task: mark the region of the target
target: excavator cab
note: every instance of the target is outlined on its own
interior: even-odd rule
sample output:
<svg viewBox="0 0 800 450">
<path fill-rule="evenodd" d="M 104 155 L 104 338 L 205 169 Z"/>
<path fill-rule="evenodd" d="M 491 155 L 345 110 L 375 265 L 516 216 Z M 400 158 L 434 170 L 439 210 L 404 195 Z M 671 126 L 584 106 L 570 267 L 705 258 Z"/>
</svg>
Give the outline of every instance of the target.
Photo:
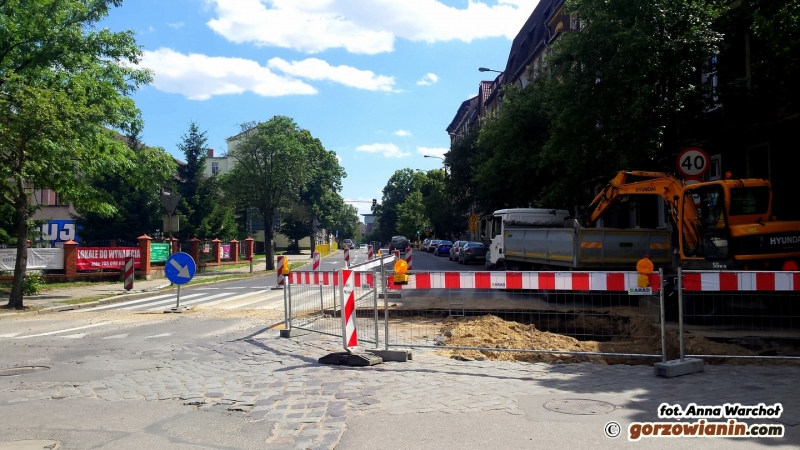
<svg viewBox="0 0 800 450">
<path fill-rule="evenodd" d="M 686 187 L 683 196 L 681 216 L 683 217 L 681 231 L 682 250 L 684 258 L 692 258 L 714 260 L 725 260 L 730 258 L 729 239 L 729 231 L 724 188 L 721 184 L 707 184 L 696 188 Z"/>
</svg>

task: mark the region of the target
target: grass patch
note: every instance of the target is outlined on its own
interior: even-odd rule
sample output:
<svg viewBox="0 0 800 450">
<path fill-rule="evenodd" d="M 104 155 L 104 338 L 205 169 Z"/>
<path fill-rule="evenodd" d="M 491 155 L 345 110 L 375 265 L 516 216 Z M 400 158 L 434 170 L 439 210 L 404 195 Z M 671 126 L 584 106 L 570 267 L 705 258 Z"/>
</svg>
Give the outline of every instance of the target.
<svg viewBox="0 0 800 450">
<path fill-rule="evenodd" d="M 63 301 L 56 302 L 60 304 L 72 305 L 86 303 L 93 302 L 110 297 L 109 295 L 105 295 L 101 296 L 97 296 L 80 298 Z"/>
</svg>

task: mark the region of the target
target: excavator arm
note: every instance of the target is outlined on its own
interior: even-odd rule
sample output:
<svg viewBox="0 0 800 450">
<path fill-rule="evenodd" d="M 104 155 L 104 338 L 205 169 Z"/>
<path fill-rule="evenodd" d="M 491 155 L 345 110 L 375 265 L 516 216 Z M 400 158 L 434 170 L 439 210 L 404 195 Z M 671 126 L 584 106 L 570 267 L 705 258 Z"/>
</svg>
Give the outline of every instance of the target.
<svg viewBox="0 0 800 450">
<path fill-rule="evenodd" d="M 679 212 L 680 200 L 685 186 L 682 181 L 669 174 L 657 172 L 635 171 L 620 171 L 595 198 L 588 208 L 589 217 L 587 226 L 592 226 L 613 206 L 625 195 L 658 195 L 662 197 L 668 206 L 670 216 L 676 225 L 682 222 L 684 230 L 684 243 L 688 248 L 695 249 L 702 245 L 699 233 L 699 215 L 695 208 L 687 208 L 682 217 Z M 632 182 L 630 178 L 636 178 L 641 180 Z"/>
</svg>

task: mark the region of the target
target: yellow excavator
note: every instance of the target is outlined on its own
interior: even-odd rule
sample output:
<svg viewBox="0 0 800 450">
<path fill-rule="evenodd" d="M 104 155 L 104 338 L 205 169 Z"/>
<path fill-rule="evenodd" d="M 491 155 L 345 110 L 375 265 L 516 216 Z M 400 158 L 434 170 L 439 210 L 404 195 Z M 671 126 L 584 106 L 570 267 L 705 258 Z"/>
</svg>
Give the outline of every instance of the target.
<svg viewBox="0 0 800 450">
<path fill-rule="evenodd" d="M 677 233 L 679 253 L 679 264 L 685 269 L 791 270 L 797 270 L 800 259 L 800 221 L 780 221 L 772 215 L 772 189 L 769 181 L 761 179 L 725 179 L 698 183 L 689 185 L 671 174 L 657 172 L 635 171 L 621 171 L 599 193 L 587 209 L 588 218 L 585 226 L 594 226 L 620 199 L 630 195 L 658 195 L 665 201 Z"/>
</svg>

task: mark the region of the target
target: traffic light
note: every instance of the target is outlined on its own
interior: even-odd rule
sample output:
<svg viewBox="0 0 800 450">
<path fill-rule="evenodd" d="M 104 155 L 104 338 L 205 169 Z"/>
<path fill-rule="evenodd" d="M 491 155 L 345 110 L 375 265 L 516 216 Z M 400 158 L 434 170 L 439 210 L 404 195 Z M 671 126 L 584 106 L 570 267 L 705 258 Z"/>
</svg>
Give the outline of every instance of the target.
<svg viewBox="0 0 800 450">
<path fill-rule="evenodd" d="M 419 230 L 417 230 L 416 233 L 418 235 L 420 235 L 421 234 Z"/>
<path fill-rule="evenodd" d="M 372 199 L 372 205 L 374 208 L 377 204 L 377 200 L 376 199 Z"/>
</svg>

